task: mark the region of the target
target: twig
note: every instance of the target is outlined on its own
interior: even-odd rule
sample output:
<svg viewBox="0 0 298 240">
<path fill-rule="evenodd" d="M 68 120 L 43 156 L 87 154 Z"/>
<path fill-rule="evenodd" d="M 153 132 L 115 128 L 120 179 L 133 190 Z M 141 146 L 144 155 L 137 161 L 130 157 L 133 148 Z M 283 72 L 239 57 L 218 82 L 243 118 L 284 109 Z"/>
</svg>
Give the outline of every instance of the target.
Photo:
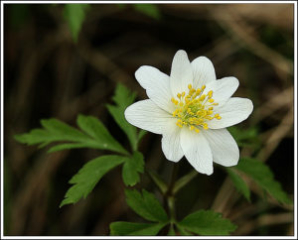
<svg viewBox="0 0 298 240">
<path fill-rule="evenodd" d="M 277 52 L 271 49 L 261 42 L 256 39 L 252 34 L 249 34 L 244 30 L 248 28 L 248 25 L 242 21 L 239 16 L 233 12 L 228 10 L 226 11 L 222 11 L 210 11 L 211 15 L 216 19 L 220 26 L 222 26 L 230 35 L 234 39 L 236 43 L 242 46 L 250 49 L 253 53 L 271 64 L 276 68 L 286 73 L 286 74 L 293 75 L 293 63 L 287 59 Z"/>
<path fill-rule="evenodd" d="M 282 107 L 287 105 L 291 106 L 291 105 L 293 101 L 293 94 L 294 90 L 292 85 L 291 87 L 288 88 L 279 93 L 280 94 L 275 95 L 268 100 L 264 103 L 258 108 L 254 111 L 253 115 L 255 116 L 254 121 L 255 119 L 254 123 L 255 125 L 258 121 L 259 122 L 268 116 L 269 116 L 275 111 Z"/>
<path fill-rule="evenodd" d="M 293 127 L 293 120 L 294 122 L 293 115 L 293 108 L 291 108 L 289 112 L 287 114 L 282 120 L 279 125 L 272 134 L 267 140 L 261 151 L 259 153 L 257 157 L 259 159 L 262 161 L 266 161 L 282 140 L 288 133 Z"/>
<path fill-rule="evenodd" d="M 224 216 L 227 214 L 225 211 L 227 208 L 227 206 L 231 206 L 231 201 L 232 197 L 234 197 L 238 196 L 238 195 L 234 187 L 231 182 L 230 178 L 228 177 L 226 177 L 215 198 L 211 207 L 211 209 L 217 212 L 221 212 Z"/>
<path fill-rule="evenodd" d="M 265 226 L 282 224 L 293 223 L 294 218 L 293 213 L 282 213 L 278 214 L 271 214 L 263 215 L 256 219 L 249 221 L 248 221 L 238 228 L 235 233 L 237 235 L 245 235 L 249 233 L 250 233 L 256 229 L 258 229 L 261 227 Z"/>
</svg>

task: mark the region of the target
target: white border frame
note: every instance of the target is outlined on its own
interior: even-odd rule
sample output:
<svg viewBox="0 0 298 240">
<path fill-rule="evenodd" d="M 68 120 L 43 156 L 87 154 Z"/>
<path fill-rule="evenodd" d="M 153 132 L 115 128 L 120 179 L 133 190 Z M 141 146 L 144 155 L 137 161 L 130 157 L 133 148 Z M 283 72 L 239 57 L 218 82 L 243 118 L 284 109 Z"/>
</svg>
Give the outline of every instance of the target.
<svg viewBox="0 0 298 240">
<path fill-rule="evenodd" d="M 200 238 L 207 239 L 297 239 L 297 2 L 295 1 L 2 1 L 1 4 L 1 235 L 1 239 L 74 239 L 152 239 L 156 238 L 161 239 L 196 239 Z M 294 236 L 268 237 L 263 237 L 259 236 L 253 237 L 227 236 L 229 237 L 208 237 L 204 236 L 200 237 L 196 236 L 186 236 L 188 237 L 172 236 L 168 237 L 164 236 L 155 236 L 157 237 L 149 236 L 144 237 L 138 236 L 123 237 L 111 236 L 98 236 L 94 237 L 76 236 L 24 236 L 3 236 L 4 220 L 4 211 L 3 200 L 4 190 L 3 186 L 4 178 L 3 164 L 4 154 L 3 152 L 4 148 L 3 136 L 4 124 L 3 116 L 4 112 L 3 95 L 4 75 L 3 70 L 4 72 L 4 42 L 3 38 L 4 32 L 4 4 L 24 3 L 29 4 L 46 4 L 53 3 L 62 4 L 73 3 L 78 3 L 109 4 L 126 3 L 130 4 L 137 3 L 151 3 L 160 4 L 164 3 L 185 4 L 200 4 L 204 3 L 213 4 L 229 4 L 233 3 L 254 4 L 262 4 L 260 3 L 271 4 L 277 3 L 284 4 L 294 4 L 294 169 L 294 232 Z"/>
</svg>

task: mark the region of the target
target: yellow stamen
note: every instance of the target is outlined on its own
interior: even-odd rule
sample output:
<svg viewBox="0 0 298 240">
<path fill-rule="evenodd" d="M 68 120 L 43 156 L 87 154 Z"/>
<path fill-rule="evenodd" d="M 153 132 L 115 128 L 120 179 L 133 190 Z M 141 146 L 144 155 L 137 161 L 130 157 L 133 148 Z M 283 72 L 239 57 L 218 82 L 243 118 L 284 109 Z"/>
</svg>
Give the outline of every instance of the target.
<svg viewBox="0 0 298 240">
<path fill-rule="evenodd" d="M 213 94 L 213 91 L 212 90 L 207 93 L 209 94 L 207 94 L 209 99 L 212 98 Z"/>
<path fill-rule="evenodd" d="M 209 129 L 208 125 L 208 121 L 214 119 L 214 118 L 220 120 L 221 116 L 213 113 L 214 107 L 218 105 L 218 103 L 214 102 L 213 96 L 213 92 L 211 89 L 207 94 L 203 94 L 206 87 L 204 84 L 201 88 L 194 89 L 190 83 L 188 86 L 188 92 L 177 93 L 177 99 L 171 97 L 171 102 L 175 105 L 175 109 L 172 114 L 177 120 L 176 124 L 180 129 L 185 125 L 191 130 L 195 130 L 198 134 L 202 129 L 206 130 Z"/>
</svg>

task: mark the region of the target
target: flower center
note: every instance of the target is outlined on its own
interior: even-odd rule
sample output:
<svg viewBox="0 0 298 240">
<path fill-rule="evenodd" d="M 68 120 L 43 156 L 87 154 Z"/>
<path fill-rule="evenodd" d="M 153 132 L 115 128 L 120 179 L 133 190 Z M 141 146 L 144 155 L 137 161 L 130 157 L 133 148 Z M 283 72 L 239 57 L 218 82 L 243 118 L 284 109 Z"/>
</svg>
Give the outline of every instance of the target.
<svg viewBox="0 0 298 240">
<path fill-rule="evenodd" d="M 213 91 L 209 91 L 207 94 L 203 94 L 206 87 L 204 84 L 201 88 L 194 89 L 190 83 L 188 86 L 189 91 L 187 96 L 185 92 L 179 93 L 177 95 L 178 101 L 175 97 L 171 99 L 172 103 L 176 105 L 176 109 L 173 113 L 173 117 L 178 118 L 176 125 L 181 128 L 185 125 L 191 130 L 195 130 L 197 133 L 201 130 L 198 128 L 208 129 L 208 124 L 206 123 L 214 118 L 220 120 L 221 116 L 218 114 L 214 114 L 213 111 L 214 106 L 216 106 L 219 104 L 214 102 L 214 99 L 212 99 Z"/>
</svg>

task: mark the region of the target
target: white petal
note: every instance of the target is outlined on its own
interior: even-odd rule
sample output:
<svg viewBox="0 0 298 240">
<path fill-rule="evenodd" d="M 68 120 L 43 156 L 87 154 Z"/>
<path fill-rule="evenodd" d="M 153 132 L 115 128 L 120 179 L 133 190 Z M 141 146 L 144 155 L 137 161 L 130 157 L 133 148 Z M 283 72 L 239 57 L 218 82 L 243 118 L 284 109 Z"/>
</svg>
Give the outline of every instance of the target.
<svg viewBox="0 0 298 240">
<path fill-rule="evenodd" d="M 207 94 L 211 89 L 213 92 L 213 96 L 214 102 L 218 103 L 219 105 L 217 106 L 220 106 L 224 104 L 234 93 L 237 89 L 239 85 L 239 81 L 237 78 L 233 77 L 226 77 L 212 82 L 210 82 L 206 85 L 206 89 L 204 90 L 204 94 Z"/>
<path fill-rule="evenodd" d="M 181 128 L 179 128 L 176 124 L 176 119 L 175 120 L 174 117 L 172 121 L 168 123 L 168 126 L 166 130 L 163 134 L 162 141 L 162 149 L 167 159 L 174 162 L 178 162 L 183 156 L 184 154 L 182 150 L 180 142 L 180 138 Z"/>
<path fill-rule="evenodd" d="M 163 73 L 157 69 L 153 67 L 149 66 L 142 66 L 136 71 L 135 76 L 137 80 L 140 84 L 146 91 L 148 97 L 162 109 L 171 113 L 174 111 L 174 105 L 171 101 L 172 96 L 170 88 L 170 80 L 169 76 Z"/>
<path fill-rule="evenodd" d="M 181 133 L 181 143 L 182 149 L 187 159 L 192 166 L 199 172 L 204 174 L 211 175 L 213 172 L 213 168 L 212 155 L 210 147 L 208 143 L 203 134 L 192 131 L 185 127 L 183 127 Z"/>
<path fill-rule="evenodd" d="M 239 158 L 239 150 L 238 146 L 236 142 L 227 129 L 220 129 L 212 130 L 214 129 L 211 129 L 207 130 L 203 130 L 200 132 L 204 135 L 208 142 L 210 146 L 212 153 L 213 157 L 213 161 L 223 166 L 228 167 L 237 165 Z"/>
<path fill-rule="evenodd" d="M 207 57 L 203 56 L 201 56 L 192 61 L 191 63 L 193 71 L 194 78 L 193 83 L 195 90 L 203 85 L 205 85 L 208 83 L 216 80 L 216 76 L 215 71 L 213 64 Z"/>
<path fill-rule="evenodd" d="M 193 74 L 191 65 L 186 52 L 182 50 L 179 50 L 175 55 L 172 64 L 170 79 L 170 84 L 173 97 L 176 97 L 177 93 L 180 93 L 184 91 L 187 93 L 188 91 L 188 86 L 189 84 L 193 84 Z"/>
<path fill-rule="evenodd" d="M 161 134 L 167 126 L 170 120 L 174 118 L 167 112 L 158 107 L 154 102 L 149 99 L 147 100 L 143 100 L 135 103 L 131 105 L 127 108 L 126 109 L 124 113 L 126 120 L 131 124 L 137 127 L 157 134 Z"/>
<path fill-rule="evenodd" d="M 218 108 L 213 112 L 215 113 L 219 113 L 221 117 L 221 119 L 220 120 L 214 119 L 209 121 L 208 124 L 209 128 L 214 129 L 226 128 L 239 123 L 243 121 L 248 118 L 248 117 L 252 112 L 253 108 L 253 104 L 251 100 L 246 98 L 238 98 L 234 97 L 236 98 L 230 98 L 222 107 Z"/>
</svg>

